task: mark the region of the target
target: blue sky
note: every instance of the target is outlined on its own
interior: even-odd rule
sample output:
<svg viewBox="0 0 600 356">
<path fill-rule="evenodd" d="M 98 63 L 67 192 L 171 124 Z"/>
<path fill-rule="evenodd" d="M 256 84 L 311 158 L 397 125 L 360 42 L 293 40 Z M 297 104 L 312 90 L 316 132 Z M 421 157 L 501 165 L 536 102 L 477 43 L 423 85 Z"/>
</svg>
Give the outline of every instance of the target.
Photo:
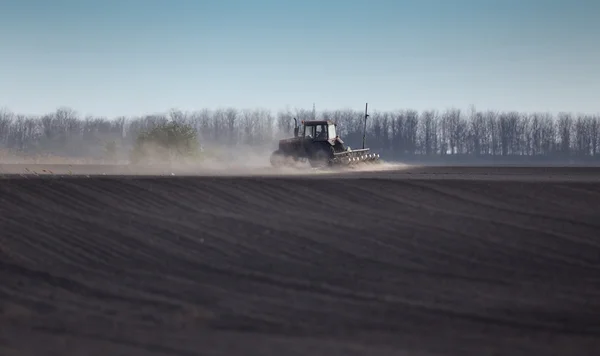
<svg viewBox="0 0 600 356">
<path fill-rule="evenodd" d="M 555 0 L 417 0 L 276 1 L 272 0 L 170 0 L 0 0 L 0 106 L 19 113 L 38 114 L 52 111 L 61 106 L 70 106 L 83 115 L 126 116 L 165 111 L 171 108 L 186 110 L 223 107 L 283 109 L 287 107 L 312 109 L 313 102 L 318 109 L 363 108 L 366 101 L 373 110 L 469 108 L 472 103 L 479 109 L 600 113 L 600 0 Z"/>
</svg>

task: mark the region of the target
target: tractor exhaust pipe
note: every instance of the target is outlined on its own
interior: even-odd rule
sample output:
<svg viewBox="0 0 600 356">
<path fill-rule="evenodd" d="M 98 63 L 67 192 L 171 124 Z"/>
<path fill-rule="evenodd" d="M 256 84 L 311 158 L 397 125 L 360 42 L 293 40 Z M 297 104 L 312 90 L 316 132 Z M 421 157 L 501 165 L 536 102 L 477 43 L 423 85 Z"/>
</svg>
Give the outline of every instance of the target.
<svg viewBox="0 0 600 356">
<path fill-rule="evenodd" d="M 294 133 L 294 137 L 298 137 L 299 133 L 299 129 L 298 122 L 296 118 L 293 118 L 293 119 L 295 122 Z"/>
</svg>

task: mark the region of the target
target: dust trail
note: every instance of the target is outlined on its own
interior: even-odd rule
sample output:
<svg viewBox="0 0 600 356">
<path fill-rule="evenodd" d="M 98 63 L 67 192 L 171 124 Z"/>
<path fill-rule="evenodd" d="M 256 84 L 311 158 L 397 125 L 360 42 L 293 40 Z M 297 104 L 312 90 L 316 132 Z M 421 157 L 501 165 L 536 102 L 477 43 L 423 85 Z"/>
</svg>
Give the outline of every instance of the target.
<svg viewBox="0 0 600 356">
<path fill-rule="evenodd" d="M 123 160 L 116 162 L 109 162 L 98 159 L 74 159 L 55 157 L 37 157 L 33 159 L 13 159 L 0 161 L 0 174 L 49 175 L 160 175 L 227 176 L 290 176 L 322 174 L 335 174 L 355 172 L 373 172 L 408 169 L 412 166 L 396 162 L 388 162 L 368 163 L 355 166 L 343 166 L 320 169 L 313 168 L 307 163 L 298 163 L 291 167 L 272 167 L 270 163 L 270 157 L 274 149 L 272 142 L 257 146 L 243 145 L 234 146 L 220 145 L 212 145 L 203 152 L 201 159 L 173 159 L 169 162 L 165 162 L 157 148 L 146 147 L 146 155 L 143 162 L 134 164 L 127 160 Z"/>
</svg>

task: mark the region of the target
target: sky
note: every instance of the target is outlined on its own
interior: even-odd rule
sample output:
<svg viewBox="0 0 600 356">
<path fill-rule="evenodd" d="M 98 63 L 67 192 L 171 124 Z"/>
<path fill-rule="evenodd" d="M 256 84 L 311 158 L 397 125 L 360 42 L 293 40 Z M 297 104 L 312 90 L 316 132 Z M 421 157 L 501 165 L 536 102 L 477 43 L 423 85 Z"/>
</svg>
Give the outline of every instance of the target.
<svg viewBox="0 0 600 356">
<path fill-rule="evenodd" d="M 414 0 L 279 0 L 0 0 L 0 107 L 18 113 L 39 115 L 67 106 L 82 114 L 108 117 L 141 115 L 177 109 L 186 111 L 224 107 L 269 109 L 273 111 L 298 108 L 323 110 L 328 109 L 363 109 L 366 102 L 372 110 L 382 111 L 404 109 L 427 110 L 468 109 L 473 105 L 478 109 L 556 112 L 600 113 L 600 0 Z"/>
</svg>

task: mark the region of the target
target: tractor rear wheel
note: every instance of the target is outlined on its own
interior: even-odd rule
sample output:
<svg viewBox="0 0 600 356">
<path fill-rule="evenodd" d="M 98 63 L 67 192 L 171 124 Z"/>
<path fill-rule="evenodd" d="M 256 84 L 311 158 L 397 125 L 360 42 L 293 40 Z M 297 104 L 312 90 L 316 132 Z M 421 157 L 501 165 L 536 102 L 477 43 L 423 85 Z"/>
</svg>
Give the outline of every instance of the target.
<svg viewBox="0 0 600 356">
<path fill-rule="evenodd" d="M 278 150 L 273 152 L 270 158 L 270 162 L 273 167 L 281 167 L 285 165 L 286 165 L 287 157 L 282 151 Z"/>
<path fill-rule="evenodd" d="M 330 151 L 324 148 L 316 151 L 313 155 L 309 160 L 310 164 L 313 168 L 323 168 L 328 167 L 332 165 L 332 163 L 331 159 L 333 155 L 333 151 L 331 147 Z"/>
</svg>

